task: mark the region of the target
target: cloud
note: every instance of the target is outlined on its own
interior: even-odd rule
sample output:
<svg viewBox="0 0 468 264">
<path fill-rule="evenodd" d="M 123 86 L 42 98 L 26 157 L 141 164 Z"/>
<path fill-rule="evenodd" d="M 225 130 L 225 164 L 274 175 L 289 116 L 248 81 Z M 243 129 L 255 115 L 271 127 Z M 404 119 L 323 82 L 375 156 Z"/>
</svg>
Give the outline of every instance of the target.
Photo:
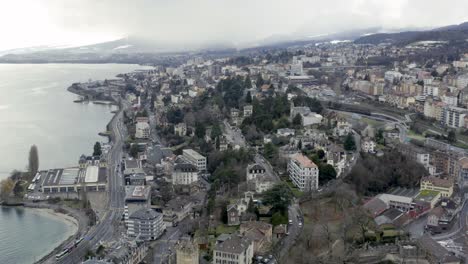
<svg viewBox="0 0 468 264">
<path fill-rule="evenodd" d="M 464 0 L 332 0 L 323 1 L 309 0 L 136 0 L 126 0 L 16 0 L 0 5 L 0 30 L 7 33 L 8 45 L 16 44 L 20 46 L 33 43 L 57 43 L 61 41 L 78 42 L 93 42 L 129 35 L 134 35 L 154 39 L 166 44 L 188 45 L 225 42 L 238 44 L 255 42 L 273 35 L 287 35 L 294 36 L 315 35 L 352 29 L 370 27 L 397 28 L 416 27 L 432 27 L 458 23 L 468 20 L 468 1 Z M 25 12 L 23 6 L 32 6 L 31 12 Z M 11 14 L 2 18 L 2 14 Z"/>
</svg>

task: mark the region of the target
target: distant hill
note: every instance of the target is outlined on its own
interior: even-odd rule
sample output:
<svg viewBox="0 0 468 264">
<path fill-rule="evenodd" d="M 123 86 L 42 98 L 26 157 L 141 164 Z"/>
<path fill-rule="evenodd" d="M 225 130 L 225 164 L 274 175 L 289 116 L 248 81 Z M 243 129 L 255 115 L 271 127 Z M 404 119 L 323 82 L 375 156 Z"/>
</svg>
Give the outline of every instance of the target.
<svg viewBox="0 0 468 264">
<path fill-rule="evenodd" d="M 459 41 L 468 39 L 468 22 L 465 23 L 438 28 L 430 30 L 420 31 L 408 31 L 396 33 L 382 33 L 365 36 L 358 38 L 354 42 L 358 44 L 371 44 L 390 43 L 398 45 L 404 45 L 419 41 L 427 41 L 431 40 L 436 41 Z"/>
</svg>

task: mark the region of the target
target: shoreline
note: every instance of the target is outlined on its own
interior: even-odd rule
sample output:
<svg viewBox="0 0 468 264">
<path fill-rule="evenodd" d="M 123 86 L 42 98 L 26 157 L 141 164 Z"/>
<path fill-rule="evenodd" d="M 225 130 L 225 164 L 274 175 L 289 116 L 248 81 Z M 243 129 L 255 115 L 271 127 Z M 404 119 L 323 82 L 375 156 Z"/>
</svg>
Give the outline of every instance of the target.
<svg viewBox="0 0 468 264">
<path fill-rule="evenodd" d="M 75 236 L 80 233 L 84 226 L 80 226 L 80 222 L 77 216 L 67 208 L 61 207 L 53 208 L 53 206 L 48 204 L 31 204 L 26 203 L 19 205 L 0 205 L 0 207 L 4 207 L 21 208 L 29 210 L 33 213 L 53 221 L 57 221 L 65 224 L 67 231 L 61 239 L 57 242 L 50 245 L 50 250 L 44 252 L 34 258 L 39 259 L 33 263 L 44 263 L 51 256 L 60 248 L 67 243 L 75 239 Z M 63 212 L 59 212 L 58 209 L 65 211 Z"/>
</svg>

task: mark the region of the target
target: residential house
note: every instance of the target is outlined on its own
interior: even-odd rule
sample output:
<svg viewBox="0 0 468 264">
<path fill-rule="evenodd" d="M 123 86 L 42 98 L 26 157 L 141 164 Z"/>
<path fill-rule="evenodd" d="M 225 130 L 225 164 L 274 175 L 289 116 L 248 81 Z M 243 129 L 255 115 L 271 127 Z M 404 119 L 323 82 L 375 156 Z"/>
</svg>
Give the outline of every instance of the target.
<svg viewBox="0 0 468 264">
<path fill-rule="evenodd" d="M 183 123 L 179 123 L 174 126 L 174 134 L 180 136 L 185 136 L 187 133 L 187 127 L 186 123 L 182 122 Z"/>
<path fill-rule="evenodd" d="M 228 222 L 228 226 L 236 226 L 240 224 L 240 214 L 238 209 L 237 208 L 236 204 L 232 204 L 227 207 Z"/>
<path fill-rule="evenodd" d="M 177 244 L 176 249 L 176 264 L 199 264 L 199 249 L 198 245 L 197 245 L 189 239 L 183 239 Z"/>
<path fill-rule="evenodd" d="M 251 105 L 245 105 L 243 108 L 243 116 L 246 117 L 250 117 L 253 113 L 253 106 Z"/>
<path fill-rule="evenodd" d="M 192 210 L 194 205 L 194 203 L 191 199 L 179 196 L 178 196 L 167 203 L 163 208 L 163 216 L 167 226 L 175 226 L 181 221 L 192 214 Z"/>
<path fill-rule="evenodd" d="M 281 137 L 286 137 L 293 136 L 295 135 L 295 131 L 294 129 L 286 128 L 281 128 L 277 130 L 277 135 Z"/>
<path fill-rule="evenodd" d="M 253 242 L 254 246 L 254 254 L 263 253 L 267 252 L 272 241 L 272 225 L 268 223 L 260 221 L 251 221 L 249 222 L 245 222 L 240 225 L 239 233 L 245 237 L 249 238 Z"/>
<path fill-rule="evenodd" d="M 253 242 L 249 239 L 245 237 L 236 234 L 232 234 L 228 239 L 223 242 L 216 244 L 213 250 L 213 264 L 252 264 L 252 260 L 254 255 L 254 246 Z"/>
</svg>

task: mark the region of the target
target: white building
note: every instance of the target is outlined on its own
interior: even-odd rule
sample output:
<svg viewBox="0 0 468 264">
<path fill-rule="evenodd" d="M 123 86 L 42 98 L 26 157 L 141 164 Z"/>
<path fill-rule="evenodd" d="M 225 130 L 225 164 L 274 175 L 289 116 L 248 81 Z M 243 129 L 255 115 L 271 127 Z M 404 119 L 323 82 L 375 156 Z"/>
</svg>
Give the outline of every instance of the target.
<svg viewBox="0 0 468 264">
<path fill-rule="evenodd" d="M 194 165 L 198 168 L 198 171 L 206 171 L 207 165 L 207 161 L 206 157 L 203 156 L 197 152 L 192 149 L 184 149 L 183 152 L 183 158 L 187 160 L 189 162 Z"/>
<path fill-rule="evenodd" d="M 163 215 L 157 212 L 152 209 L 141 209 L 131 214 L 127 223 L 128 227 L 127 232 L 128 236 L 135 237 L 139 240 L 144 241 L 156 240 L 162 235 L 165 229 L 165 225 L 163 221 Z"/>
<path fill-rule="evenodd" d="M 323 116 L 314 112 L 311 112 L 310 108 L 308 107 L 292 107 L 290 114 L 290 118 L 292 121 L 297 114 L 301 115 L 302 121 L 302 125 L 305 126 L 316 124 L 320 124 L 322 122 Z"/>
<path fill-rule="evenodd" d="M 198 170 L 196 166 L 190 163 L 176 163 L 173 169 L 172 176 L 172 181 L 173 185 L 188 185 L 194 182 L 198 182 Z"/>
<path fill-rule="evenodd" d="M 376 143 L 372 140 L 368 139 L 364 139 L 361 144 L 361 150 L 366 153 L 375 153 L 375 151 Z"/>
<path fill-rule="evenodd" d="M 438 86 L 430 85 L 424 85 L 423 91 L 423 95 L 426 96 L 439 96 L 439 88 Z"/>
<path fill-rule="evenodd" d="M 305 191 L 314 190 L 318 189 L 319 179 L 318 180 L 319 172 L 317 165 L 305 156 L 299 153 L 292 156 L 288 163 L 287 169 L 291 180 L 295 186 L 299 188 L 301 191 Z"/>
<path fill-rule="evenodd" d="M 394 71 L 389 71 L 385 72 L 384 78 L 385 80 L 390 82 L 393 83 L 395 79 L 396 80 L 401 80 L 399 79 L 403 76 L 402 75 L 400 72 Z"/>
<path fill-rule="evenodd" d="M 457 87 L 460 89 L 462 89 L 468 86 L 468 74 L 464 74 L 457 77 Z"/>
<path fill-rule="evenodd" d="M 443 109 L 442 122 L 444 124 L 450 127 L 457 128 L 464 127 L 465 125 L 465 118 L 467 111 L 467 109 L 461 108 L 460 107 L 448 106 Z"/>
<path fill-rule="evenodd" d="M 148 139 L 150 136 L 150 125 L 146 122 L 137 122 L 136 125 L 135 138 L 142 139 Z"/>
<path fill-rule="evenodd" d="M 254 246 L 253 241 L 245 237 L 235 234 L 233 234 L 226 240 L 215 245 L 213 252 L 213 264 L 251 264 L 254 254 Z"/>
</svg>

